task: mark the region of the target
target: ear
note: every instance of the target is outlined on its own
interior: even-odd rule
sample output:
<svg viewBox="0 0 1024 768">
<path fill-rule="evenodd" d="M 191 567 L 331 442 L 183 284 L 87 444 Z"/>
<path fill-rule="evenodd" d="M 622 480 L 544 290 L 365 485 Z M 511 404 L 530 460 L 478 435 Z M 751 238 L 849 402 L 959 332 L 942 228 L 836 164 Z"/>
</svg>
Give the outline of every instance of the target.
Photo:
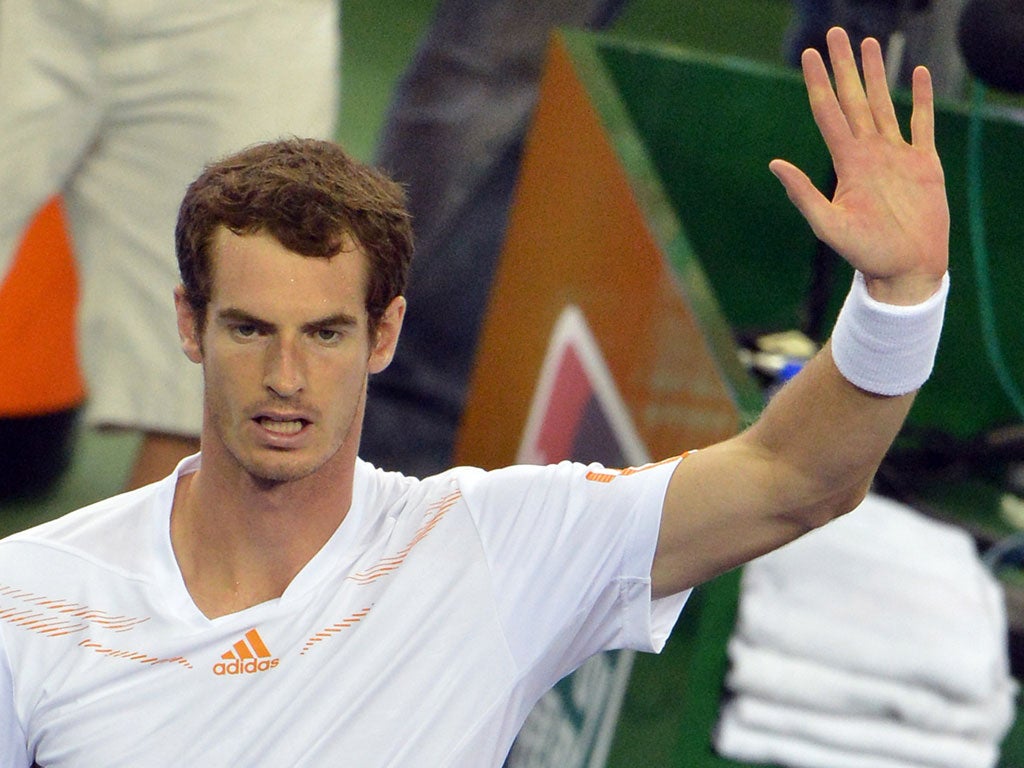
<svg viewBox="0 0 1024 768">
<path fill-rule="evenodd" d="M 403 321 L 406 308 L 406 299 L 402 296 L 397 296 L 391 302 L 380 319 L 376 331 L 376 338 L 371 349 L 369 361 L 369 372 L 374 375 L 384 370 L 390 363 L 394 356 Z"/>
<path fill-rule="evenodd" d="M 189 360 L 197 364 L 202 362 L 202 347 L 198 332 L 198 328 L 194 311 L 185 297 L 184 287 L 180 285 L 175 288 L 174 297 L 178 331 L 184 353 Z"/>
</svg>

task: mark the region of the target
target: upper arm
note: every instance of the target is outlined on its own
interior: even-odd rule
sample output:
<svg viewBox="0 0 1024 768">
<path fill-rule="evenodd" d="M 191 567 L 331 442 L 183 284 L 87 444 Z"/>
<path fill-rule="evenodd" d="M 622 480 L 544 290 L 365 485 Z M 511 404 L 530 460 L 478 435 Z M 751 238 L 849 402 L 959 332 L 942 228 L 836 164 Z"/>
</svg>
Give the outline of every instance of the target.
<svg viewBox="0 0 1024 768">
<path fill-rule="evenodd" d="M 657 597 L 694 586 L 766 552 L 776 548 L 806 532 L 810 527 L 800 515 L 790 514 L 775 496 L 774 488 L 795 479 L 785 477 L 785 472 L 741 435 L 732 439 L 693 453 L 678 465 L 668 485 L 652 573 L 653 592 Z"/>
</svg>

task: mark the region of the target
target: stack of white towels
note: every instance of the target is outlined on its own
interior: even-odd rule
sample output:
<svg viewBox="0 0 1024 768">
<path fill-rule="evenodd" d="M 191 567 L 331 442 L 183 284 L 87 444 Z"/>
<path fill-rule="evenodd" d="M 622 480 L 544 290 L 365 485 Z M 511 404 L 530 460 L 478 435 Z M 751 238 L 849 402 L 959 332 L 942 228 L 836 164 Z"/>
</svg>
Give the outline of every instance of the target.
<svg viewBox="0 0 1024 768">
<path fill-rule="evenodd" d="M 978 559 L 973 541 L 963 530 L 931 520 L 906 506 L 871 493 L 862 505 L 845 517 L 745 566 L 736 627 L 729 645 L 730 667 L 726 680 L 728 693 L 713 740 L 719 754 L 737 760 L 800 768 L 991 768 L 998 763 L 999 745 L 1014 720 L 1017 684 L 1009 673 L 1005 601 L 999 583 Z"/>
</svg>

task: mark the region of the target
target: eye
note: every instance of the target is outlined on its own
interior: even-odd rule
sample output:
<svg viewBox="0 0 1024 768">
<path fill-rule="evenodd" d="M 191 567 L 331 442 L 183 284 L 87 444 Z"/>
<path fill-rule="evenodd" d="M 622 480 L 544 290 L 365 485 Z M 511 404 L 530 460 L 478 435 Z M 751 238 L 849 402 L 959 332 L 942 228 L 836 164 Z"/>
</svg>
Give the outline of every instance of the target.
<svg viewBox="0 0 1024 768">
<path fill-rule="evenodd" d="M 319 328 L 314 331 L 314 338 L 319 342 L 325 344 L 334 344 L 341 340 L 342 333 L 336 329 L 330 328 Z"/>
<path fill-rule="evenodd" d="M 256 324 L 250 323 L 239 323 L 231 326 L 230 331 L 233 337 L 240 340 L 245 340 L 255 338 L 259 333 L 259 329 Z"/>
</svg>

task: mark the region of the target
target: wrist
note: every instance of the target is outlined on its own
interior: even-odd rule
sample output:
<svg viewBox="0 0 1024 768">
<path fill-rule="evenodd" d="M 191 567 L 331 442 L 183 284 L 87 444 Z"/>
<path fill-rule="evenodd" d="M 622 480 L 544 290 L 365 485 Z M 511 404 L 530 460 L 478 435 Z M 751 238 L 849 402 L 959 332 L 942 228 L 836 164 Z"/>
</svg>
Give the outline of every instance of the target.
<svg viewBox="0 0 1024 768">
<path fill-rule="evenodd" d="M 849 294 L 837 320 L 832 334 L 831 353 L 838 369 L 847 380 L 865 391 L 888 396 L 902 395 L 917 389 L 926 381 L 932 370 L 940 336 L 949 281 L 948 274 L 944 274 L 936 289 L 922 301 L 910 305 L 883 302 L 870 294 L 864 276 L 857 271 Z M 909 294 L 901 292 L 901 297 L 906 299 Z"/>
<path fill-rule="evenodd" d="M 924 303 L 941 289 L 946 277 L 945 273 L 942 275 L 917 275 L 894 278 L 873 278 L 866 275 L 861 275 L 867 291 L 871 298 L 881 303 L 896 306 L 910 306 Z"/>
</svg>

